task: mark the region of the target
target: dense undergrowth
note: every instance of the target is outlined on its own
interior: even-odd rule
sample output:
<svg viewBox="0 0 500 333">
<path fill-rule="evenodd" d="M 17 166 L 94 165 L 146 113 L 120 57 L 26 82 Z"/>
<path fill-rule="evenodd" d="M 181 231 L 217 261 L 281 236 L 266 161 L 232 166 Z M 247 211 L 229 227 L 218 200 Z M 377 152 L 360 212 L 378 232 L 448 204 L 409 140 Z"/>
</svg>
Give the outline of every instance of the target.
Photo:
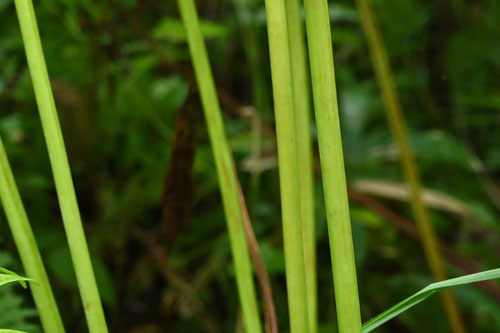
<svg viewBox="0 0 500 333">
<path fill-rule="evenodd" d="M 181 18 L 175 2 L 115 1 L 97 3 L 50 0 L 34 2 L 48 69 L 63 132 L 97 283 L 110 332 L 230 332 L 242 329 L 242 315 L 236 290 L 235 274 L 214 160 Z M 423 202 L 429 209 L 449 277 L 498 267 L 500 200 L 498 177 L 500 168 L 499 131 L 500 86 L 499 25 L 500 5 L 494 0 L 479 3 L 467 1 L 377 1 L 373 1 L 407 124 L 409 141 L 419 167 L 423 186 Z M 383 103 L 354 1 L 334 1 L 329 4 L 341 125 L 362 317 L 365 321 L 434 281 L 428 269 L 411 211 L 395 143 L 386 120 Z M 264 1 L 246 0 L 237 9 L 233 0 L 196 2 L 225 122 L 225 132 L 233 155 L 261 253 L 269 273 L 279 326 L 283 332 L 289 327 L 274 116 Z M 85 332 L 86 326 L 58 204 L 57 196 L 13 1 L 0 1 L 0 132 L 55 293 L 67 332 Z M 313 124 L 314 188 L 319 332 L 334 331 L 337 327 L 327 226 L 321 180 L 317 127 Z M 493 332 L 500 329 L 500 287 L 496 281 L 453 289 L 462 319 L 471 332 Z M 438 296 L 380 327 L 379 332 L 446 332 L 449 324 Z M 30 295 L 10 285 L 0 288 L 0 327 L 36 332 L 41 331 Z M 0 266 L 24 273 L 4 215 L 0 217 Z"/>
</svg>

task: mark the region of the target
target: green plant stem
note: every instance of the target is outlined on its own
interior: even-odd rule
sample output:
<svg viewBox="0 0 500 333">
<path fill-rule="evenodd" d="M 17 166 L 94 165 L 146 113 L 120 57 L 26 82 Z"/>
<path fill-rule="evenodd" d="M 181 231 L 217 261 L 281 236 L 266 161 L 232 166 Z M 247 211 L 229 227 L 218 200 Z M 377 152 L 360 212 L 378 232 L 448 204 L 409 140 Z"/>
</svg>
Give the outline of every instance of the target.
<svg viewBox="0 0 500 333">
<path fill-rule="evenodd" d="M 239 199 L 238 188 L 238 182 L 236 176 L 236 170 L 225 134 L 223 121 L 214 81 L 204 41 L 200 29 L 197 11 L 193 0 L 178 0 L 178 4 L 187 36 L 191 58 L 194 67 L 202 102 L 215 161 L 224 208 L 235 269 L 240 302 L 242 307 L 244 327 L 248 333 L 258 333 L 262 331 L 262 327 L 258 309 L 250 259 L 244 228 L 242 210 Z"/>
<path fill-rule="evenodd" d="M 264 113 L 270 111 L 270 101 L 265 70 L 263 65 L 261 55 L 262 53 L 259 47 L 261 40 L 258 33 L 258 28 L 253 21 L 251 13 L 252 1 L 250 0 L 235 0 L 234 4 L 240 25 L 243 39 L 243 45 L 251 68 L 253 101 L 255 106 L 259 112 Z"/>
<path fill-rule="evenodd" d="M 304 0 L 306 16 L 306 23 L 314 101 L 323 182 L 332 261 L 332 265 L 339 332 L 344 333 L 354 333 L 361 332 L 361 322 L 352 236 L 341 139 L 336 89 L 328 5 L 327 0 Z"/>
<path fill-rule="evenodd" d="M 261 52 L 259 45 L 261 45 L 261 38 L 259 38 L 258 29 L 251 14 L 252 8 L 252 0 L 235 0 L 234 4 L 240 25 L 242 40 L 250 69 L 251 68 L 253 103 L 256 109 L 257 114 L 252 117 L 252 159 L 259 160 L 261 156 L 262 144 L 261 121 L 261 117 L 266 114 L 271 110 L 269 92 L 265 70 L 265 66 L 263 66 Z M 258 198 L 260 183 L 260 171 L 252 172 L 250 179 L 249 202 L 250 211 L 254 213 Z"/>
<path fill-rule="evenodd" d="M 303 241 L 302 236 L 301 213 L 299 173 L 297 150 L 297 136 L 294 103 L 294 95 L 288 35 L 286 9 L 284 0 L 265 0 L 266 8 L 274 102 L 277 134 L 282 213 L 287 285 L 291 333 L 303 333 L 309 331 L 306 282 L 305 275 Z"/>
<path fill-rule="evenodd" d="M 299 162 L 299 176 L 301 211 L 301 216 L 306 276 L 308 311 L 309 317 L 310 333 L 317 333 L 317 296 L 315 234 L 313 155 L 312 148 L 311 119 L 311 102 L 308 66 L 304 31 L 299 0 L 285 0 L 286 7 L 291 66 L 292 72 L 297 139 L 297 154 Z"/>
<path fill-rule="evenodd" d="M 32 292 L 34 300 L 38 310 L 42 325 L 45 331 L 57 333 L 65 332 L 64 328 L 45 268 L 23 204 L 1 139 L 0 137 L 0 196 L 11 231 L 27 275 L 39 282 L 39 285 L 32 285 Z"/>
<path fill-rule="evenodd" d="M 67 238 L 89 329 L 93 333 L 100 333 L 107 332 L 107 328 L 100 298 L 96 283 L 86 240 L 82 224 L 62 134 L 46 66 L 32 1 L 28 0 L 15 0 L 15 3 L 33 84 L 51 164 L 62 215 Z"/>
<path fill-rule="evenodd" d="M 401 110 L 401 106 L 391 71 L 389 61 L 381 35 L 370 4 L 367 0 L 357 0 L 357 4 L 360 11 L 362 24 L 369 48 L 378 83 L 381 89 L 391 130 L 399 148 L 401 164 L 406 181 L 409 185 L 411 194 L 411 203 L 426 256 L 432 273 L 438 281 L 446 279 L 446 273 L 441 255 L 437 243 L 437 238 L 429 217 L 427 209 L 422 200 L 420 179 L 414 157 L 408 141 L 404 116 Z M 441 297 L 450 323 L 455 333 L 464 333 L 465 329 L 453 296 L 450 291 L 443 291 Z"/>
</svg>

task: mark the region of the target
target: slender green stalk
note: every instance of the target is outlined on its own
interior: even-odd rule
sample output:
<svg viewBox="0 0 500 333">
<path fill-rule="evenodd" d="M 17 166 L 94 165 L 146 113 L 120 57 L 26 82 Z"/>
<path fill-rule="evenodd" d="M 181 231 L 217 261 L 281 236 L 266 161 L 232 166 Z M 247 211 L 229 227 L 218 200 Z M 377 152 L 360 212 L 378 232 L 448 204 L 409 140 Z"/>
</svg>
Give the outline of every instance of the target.
<svg viewBox="0 0 500 333">
<path fill-rule="evenodd" d="M 60 333 L 65 331 L 44 265 L 23 204 L 1 139 L 0 137 L 0 196 L 11 231 L 22 261 L 26 274 L 39 282 L 39 285 L 32 285 L 32 293 L 41 321 L 43 327 L 46 332 Z"/>
<path fill-rule="evenodd" d="M 253 100 L 254 104 L 258 111 L 264 113 L 271 109 L 269 103 L 270 105 L 269 93 L 267 87 L 266 80 L 265 68 L 262 64 L 261 51 L 259 47 L 261 40 L 259 37 L 258 30 L 251 17 L 252 4 L 253 0 L 235 0 L 234 4 L 240 23 L 245 51 L 247 55 L 248 61 L 251 67 Z"/>
<path fill-rule="evenodd" d="M 259 45 L 261 45 L 261 37 L 259 39 L 258 28 L 251 16 L 252 4 L 257 1 L 247 0 L 235 0 L 234 4 L 238 18 L 240 24 L 243 44 L 251 71 L 252 83 L 253 103 L 258 113 L 252 117 L 252 159 L 258 160 L 261 156 L 262 144 L 261 117 L 271 110 L 270 103 L 270 99 L 265 70 L 265 66 L 263 66 L 261 52 Z M 249 205 L 252 212 L 258 198 L 260 182 L 260 171 L 256 171 L 251 173 L 249 195 Z"/>
<path fill-rule="evenodd" d="M 28 0 L 14 0 L 20 25 L 32 80 L 48 150 L 57 192 L 70 251 L 90 332 L 95 333 L 107 332 L 107 328 L 99 294 L 94 275 L 87 244 L 80 215 L 67 156 L 46 66 L 32 1 Z"/>
<path fill-rule="evenodd" d="M 307 58 L 304 31 L 300 7 L 300 0 L 285 0 L 288 28 L 288 34 L 292 74 L 297 138 L 297 154 L 299 162 L 299 181 L 301 197 L 301 216 L 306 276 L 307 294 L 310 333 L 317 333 L 317 297 L 315 232 L 314 209 L 314 186 L 312 140 L 311 129 L 311 101 Z"/>
<path fill-rule="evenodd" d="M 327 0 L 304 0 L 306 15 L 306 23 L 315 110 L 325 199 L 332 263 L 339 332 L 344 333 L 352 333 L 361 332 L 361 322 L 352 236 L 341 139 L 335 79 L 334 65 L 328 8 Z"/>
<path fill-rule="evenodd" d="M 285 0 L 266 0 L 266 7 L 274 101 L 277 133 L 278 153 L 280 181 L 283 227 L 287 284 L 291 333 L 303 333 L 309 331 L 307 300 L 307 293 L 304 262 L 304 252 L 302 234 L 300 192 L 298 158 L 296 149 L 298 141 L 297 136 L 294 103 L 294 95 L 288 36 Z"/>
<path fill-rule="evenodd" d="M 386 112 L 393 135 L 398 145 L 403 172 L 411 192 L 411 203 L 429 266 L 436 280 L 446 280 L 446 273 L 441 255 L 437 243 L 437 238 L 426 207 L 423 203 L 421 192 L 421 184 L 413 153 L 408 142 L 405 122 L 398 94 L 396 90 L 383 40 L 375 20 L 373 10 L 367 0 L 356 0 L 361 16 L 361 20 L 368 44 L 377 79 L 382 92 Z M 453 296 L 450 291 L 442 291 L 441 296 L 450 323 L 455 333 L 464 333 L 465 329 Z"/>
<path fill-rule="evenodd" d="M 197 11 L 193 0 L 178 0 L 178 4 L 187 36 L 191 58 L 194 67 L 202 102 L 215 161 L 224 208 L 235 269 L 240 302 L 242 307 L 244 327 L 248 333 L 258 333 L 262 331 L 262 327 L 258 309 L 249 253 L 245 235 L 242 210 L 239 199 L 238 184 L 235 167 L 225 134 L 223 121 L 214 81 L 204 41 L 200 29 Z"/>
</svg>

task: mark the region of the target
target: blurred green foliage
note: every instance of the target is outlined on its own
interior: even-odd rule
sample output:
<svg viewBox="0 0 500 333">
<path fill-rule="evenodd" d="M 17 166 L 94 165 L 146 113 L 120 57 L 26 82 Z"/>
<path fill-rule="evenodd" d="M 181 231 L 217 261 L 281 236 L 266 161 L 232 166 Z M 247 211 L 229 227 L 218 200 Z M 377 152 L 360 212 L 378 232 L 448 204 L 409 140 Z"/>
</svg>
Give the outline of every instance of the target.
<svg viewBox="0 0 500 333">
<path fill-rule="evenodd" d="M 38 0 L 34 2 L 45 53 L 97 277 L 111 332 L 233 332 L 238 325 L 238 302 L 214 164 L 194 82 L 183 31 L 174 2 Z M 410 141 L 416 153 L 425 187 L 451 195 L 471 210 L 471 215 L 452 215 L 433 209 L 432 218 L 440 237 L 458 256 L 474 262 L 481 270 L 500 266 L 500 148 L 500 47 L 499 2 L 495 0 L 400 1 L 374 0 L 410 131 Z M 271 92 L 263 1 L 247 0 L 245 15 L 237 15 L 232 0 L 206 0 L 197 2 L 226 121 L 226 125 L 262 254 L 271 276 L 280 326 L 285 333 L 288 325 L 275 147 L 270 96 Z M 67 329 L 71 332 L 85 332 L 85 323 L 66 242 L 13 2 L 0 0 L 0 130 L 29 216 L 46 263 Z M 345 156 L 349 184 L 364 179 L 402 183 L 397 153 L 387 125 L 381 99 L 353 1 L 341 0 L 330 3 Z M 352 202 L 353 227 L 363 319 L 368 319 L 431 282 L 420 244 L 403 233 L 370 207 Z M 194 110 L 189 126 L 194 130 L 194 164 L 190 172 L 194 180 L 194 198 L 181 204 L 189 208 L 189 218 L 182 221 L 172 244 L 165 244 L 165 231 L 173 221 L 164 221 L 165 177 L 172 163 L 171 152 L 178 116 L 187 105 Z M 336 328 L 329 252 L 320 181 L 316 182 L 319 312 L 321 332 L 333 332 Z M 474 332 L 500 331 L 500 298 L 471 285 L 454 290 L 467 326 Z M 380 332 L 448 332 L 439 298 L 432 298 L 381 328 Z M 0 289 L 0 326 L 35 332 L 38 324 L 30 296 L 7 287 Z M 0 266 L 23 272 L 3 213 L 0 217 Z M 261 159 L 254 157 L 255 112 L 243 113 L 242 106 L 259 105 L 258 118 L 262 125 Z M 411 219 L 408 203 L 374 197 L 396 213 Z M 256 53 L 249 56 L 247 23 L 256 38 Z M 252 161 L 263 168 L 257 187 L 251 184 L 257 171 L 248 166 Z M 449 263 L 449 276 L 464 274 L 462 267 Z M 260 68 L 253 68 L 251 56 L 257 58 Z M 168 260 L 155 253 L 168 250 Z M 254 95 L 256 84 L 265 95 Z M 143 232 L 150 238 L 148 244 L 141 237 Z"/>
</svg>

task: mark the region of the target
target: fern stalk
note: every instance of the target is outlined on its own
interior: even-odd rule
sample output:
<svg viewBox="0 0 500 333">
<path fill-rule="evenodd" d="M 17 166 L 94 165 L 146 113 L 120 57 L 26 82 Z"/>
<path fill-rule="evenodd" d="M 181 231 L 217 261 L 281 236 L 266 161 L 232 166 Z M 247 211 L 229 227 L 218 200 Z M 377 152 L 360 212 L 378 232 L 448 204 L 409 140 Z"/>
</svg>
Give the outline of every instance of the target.
<svg viewBox="0 0 500 333">
<path fill-rule="evenodd" d="M 20 25 L 29 67 L 49 155 L 58 196 L 67 238 L 89 329 L 90 333 L 102 333 L 107 332 L 107 328 L 99 294 L 96 283 L 75 193 L 73 182 L 54 100 L 52 93 L 38 29 L 32 0 L 14 0 Z"/>
<path fill-rule="evenodd" d="M 314 186 L 312 140 L 311 129 L 311 100 L 309 82 L 309 74 L 304 31 L 299 0 L 286 0 L 287 23 L 293 86 L 297 140 L 296 146 L 299 163 L 299 182 L 301 197 L 301 216 L 305 264 L 307 292 L 307 300 L 309 319 L 310 333 L 317 333 L 317 295 L 315 233 L 314 206 Z"/>
<path fill-rule="evenodd" d="M 298 163 L 297 147 L 298 143 L 296 125 L 294 99 L 294 93 L 288 36 L 286 9 L 284 0 L 266 0 L 267 25 L 268 31 L 273 92 L 276 123 L 281 197 L 284 242 L 287 288 L 291 333 L 303 333 L 309 331 L 309 325 L 307 301 L 307 293 L 304 262 L 304 252 L 301 219 L 300 177 Z"/>
<path fill-rule="evenodd" d="M 248 333 L 260 333 L 262 329 L 257 303 L 249 253 L 245 236 L 242 209 L 239 199 L 239 189 L 235 167 L 225 133 L 221 110 L 216 92 L 215 85 L 203 37 L 200 30 L 198 14 L 193 0 L 178 0 L 178 5 L 187 36 L 191 58 L 193 64 L 200 93 L 215 161 L 224 208 L 235 269 L 240 302 L 242 307 L 244 327 Z"/>
<path fill-rule="evenodd" d="M 406 181 L 409 185 L 411 194 L 411 203 L 426 256 L 430 269 L 436 280 L 446 280 L 446 274 L 441 254 L 438 247 L 437 238 L 426 207 L 422 202 L 421 184 L 413 153 L 409 145 L 404 117 L 388 59 L 383 40 L 374 16 L 373 10 L 368 0 L 356 0 L 360 12 L 362 25 L 368 44 L 378 83 L 382 92 L 386 112 L 390 127 L 399 149 L 401 164 Z M 465 329 L 452 293 L 444 290 L 441 295 L 448 319 L 455 333 L 464 333 Z"/>
<path fill-rule="evenodd" d="M 31 284 L 31 288 L 34 300 L 37 307 L 41 322 L 43 327 L 46 332 L 62 333 L 65 331 L 46 271 L 22 201 L 1 139 L 0 137 L 0 196 L 10 228 L 26 273 L 29 277 L 39 282 L 39 285 Z"/>
<path fill-rule="evenodd" d="M 361 322 L 352 236 L 342 148 L 335 80 L 334 63 L 331 38 L 328 4 L 326 0 L 305 0 L 306 25 L 316 121 L 318 132 L 318 141 L 325 199 L 331 254 L 339 333 L 361 333 Z"/>
</svg>

